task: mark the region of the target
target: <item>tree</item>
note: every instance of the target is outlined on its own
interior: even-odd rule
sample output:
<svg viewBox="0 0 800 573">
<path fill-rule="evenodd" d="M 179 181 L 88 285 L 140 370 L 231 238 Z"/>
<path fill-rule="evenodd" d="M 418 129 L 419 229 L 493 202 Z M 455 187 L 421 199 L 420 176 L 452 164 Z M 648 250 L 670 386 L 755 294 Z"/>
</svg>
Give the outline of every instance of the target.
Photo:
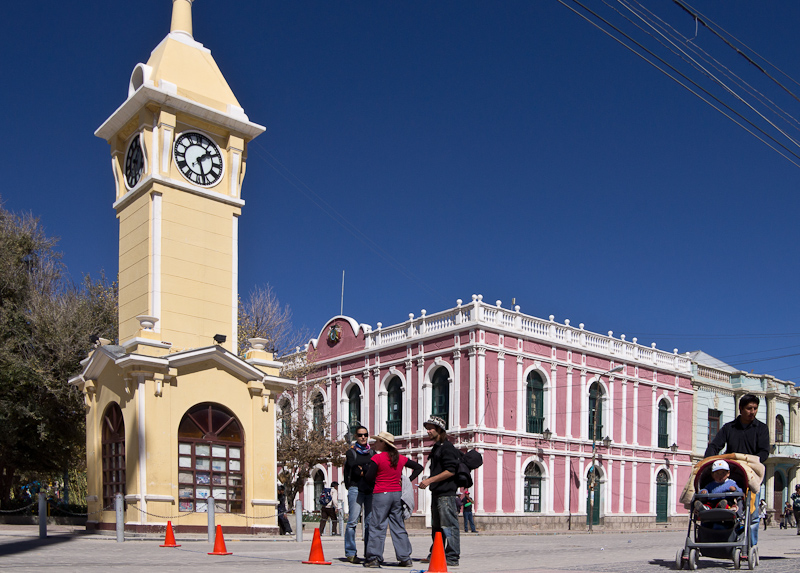
<svg viewBox="0 0 800 573">
<path fill-rule="evenodd" d="M 277 459 L 282 468 L 279 474 L 279 480 L 284 484 L 289 507 L 293 505 L 296 496 L 310 477 L 315 466 L 330 464 L 339 467 L 344 463 L 344 456 L 350 444 L 331 435 L 329 418 L 321 401 L 322 396 L 318 388 L 319 380 L 308 380 L 307 376 L 314 368 L 313 360 L 303 351 L 284 358 L 285 368 L 281 371 L 282 376 L 297 379 L 299 384 L 291 392 L 291 399 L 278 399 L 278 426 Z"/>
<path fill-rule="evenodd" d="M 74 284 L 66 276 L 60 253 L 55 251 L 56 239 L 46 236 L 38 220 L 29 214 L 16 215 L 5 210 L 0 201 L 0 425 L 0 502 L 6 502 L 20 474 L 60 474 L 84 459 L 85 440 L 83 396 L 67 381 L 81 370 L 80 362 L 92 347 L 91 334 L 113 339 L 117 336 L 116 285 L 108 283 L 104 277 L 96 282 L 87 276 L 81 284 Z"/>
<path fill-rule="evenodd" d="M 293 351 L 299 346 L 303 346 L 309 339 L 309 333 L 304 329 L 297 330 L 293 327 L 291 310 L 288 305 L 282 306 L 276 296 L 269 284 L 262 286 L 257 286 L 251 291 L 246 302 L 239 299 L 238 318 L 238 335 L 237 346 L 239 355 L 244 355 L 248 347 L 248 338 L 263 338 L 268 340 L 267 349 L 277 356 Z"/>
</svg>

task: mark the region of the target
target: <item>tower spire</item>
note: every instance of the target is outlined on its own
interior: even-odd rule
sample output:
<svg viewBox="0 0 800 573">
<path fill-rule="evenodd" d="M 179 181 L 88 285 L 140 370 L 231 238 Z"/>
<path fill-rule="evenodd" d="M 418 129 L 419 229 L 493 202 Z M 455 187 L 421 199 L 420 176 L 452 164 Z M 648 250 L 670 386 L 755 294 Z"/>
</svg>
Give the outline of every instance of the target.
<svg viewBox="0 0 800 573">
<path fill-rule="evenodd" d="M 173 6 L 170 33 L 182 33 L 187 35 L 193 38 L 191 9 L 193 0 L 173 0 Z"/>
</svg>

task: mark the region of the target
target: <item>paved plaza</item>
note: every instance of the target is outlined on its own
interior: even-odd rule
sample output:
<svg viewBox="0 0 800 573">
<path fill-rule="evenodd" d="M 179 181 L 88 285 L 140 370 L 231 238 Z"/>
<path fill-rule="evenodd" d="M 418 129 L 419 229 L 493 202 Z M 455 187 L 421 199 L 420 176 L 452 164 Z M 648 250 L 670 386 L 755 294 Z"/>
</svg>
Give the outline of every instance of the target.
<svg viewBox="0 0 800 573">
<path fill-rule="evenodd" d="M 87 534 L 65 527 L 50 527 L 47 540 L 39 540 L 37 526 L 6 526 L 0 526 L 0 569 L 12 571 L 38 571 L 54 568 L 65 571 L 94 571 L 107 570 L 130 571 L 232 571 L 260 569 L 286 572 L 323 570 L 334 571 L 363 571 L 362 566 L 345 563 L 342 538 L 323 537 L 324 554 L 331 566 L 305 565 L 300 562 L 309 558 L 311 542 L 310 535 L 301 543 L 279 538 L 247 538 L 232 536 L 225 539 L 230 556 L 208 556 L 213 546 L 198 536 L 177 536 L 178 548 L 160 548 L 163 540 L 153 536 L 116 542 L 114 537 Z M 676 551 L 683 543 L 685 531 L 592 533 L 510 534 L 500 535 L 482 533 L 462 535 L 462 557 L 460 567 L 450 569 L 455 573 L 521 572 L 532 571 L 543 573 L 558 571 L 594 572 L 663 572 L 673 570 Z M 757 569 L 765 573 L 797 572 L 800 567 L 800 538 L 794 531 L 771 528 L 760 536 L 761 563 Z M 396 567 L 391 542 L 387 539 L 385 571 L 426 571 L 427 565 L 419 562 L 427 553 L 430 538 L 420 533 L 411 536 L 414 553 L 414 567 L 410 569 Z M 733 570 L 732 563 L 700 558 L 698 571 Z"/>
</svg>

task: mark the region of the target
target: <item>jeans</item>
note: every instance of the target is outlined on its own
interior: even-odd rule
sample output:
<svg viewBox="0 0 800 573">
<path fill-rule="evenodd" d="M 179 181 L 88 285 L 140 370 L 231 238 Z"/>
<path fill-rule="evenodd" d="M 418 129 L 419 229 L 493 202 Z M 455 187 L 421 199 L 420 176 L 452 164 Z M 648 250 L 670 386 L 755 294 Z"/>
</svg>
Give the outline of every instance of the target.
<svg viewBox="0 0 800 573">
<path fill-rule="evenodd" d="M 751 515 L 751 523 L 750 538 L 751 546 L 754 547 L 758 544 L 759 527 L 760 519 L 759 515 L 760 511 L 759 505 L 760 505 L 761 496 L 760 491 L 756 496 L 755 504 L 755 508 Z"/>
<path fill-rule="evenodd" d="M 453 564 L 458 563 L 460 555 L 460 528 L 458 518 L 458 510 L 457 499 L 456 495 L 439 497 L 434 494 L 432 497 L 431 507 L 432 535 L 434 541 L 436 532 L 441 532 L 442 534 L 445 552 L 445 557 L 448 564 Z"/>
<path fill-rule="evenodd" d="M 463 513 L 464 521 L 464 531 L 468 533 L 470 526 L 472 532 L 476 532 L 476 530 L 472 511 L 466 511 L 466 509 Z"/>
<path fill-rule="evenodd" d="M 369 519 L 370 527 L 370 537 L 365 550 L 365 559 L 369 561 L 376 560 L 382 563 L 384 550 L 387 526 L 391 535 L 396 558 L 400 561 L 410 560 L 412 551 L 403 519 L 403 510 L 400 491 L 394 492 L 374 493 L 372 497 L 372 511 Z"/>
<path fill-rule="evenodd" d="M 345 552 L 346 556 L 357 556 L 356 537 L 356 527 L 363 508 L 363 536 L 365 549 L 369 539 L 369 531 L 368 524 L 372 511 L 372 495 L 360 493 L 357 487 L 349 487 L 347 497 L 348 501 L 348 519 L 344 535 Z"/>
</svg>

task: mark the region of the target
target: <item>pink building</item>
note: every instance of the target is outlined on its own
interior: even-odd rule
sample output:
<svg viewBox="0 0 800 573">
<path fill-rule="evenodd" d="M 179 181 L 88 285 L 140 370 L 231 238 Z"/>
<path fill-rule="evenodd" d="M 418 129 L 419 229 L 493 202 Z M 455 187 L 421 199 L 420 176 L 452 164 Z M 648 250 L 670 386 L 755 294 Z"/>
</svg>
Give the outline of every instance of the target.
<svg viewBox="0 0 800 573">
<path fill-rule="evenodd" d="M 594 492 L 595 522 L 609 528 L 629 528 L 671 520 L 687 514 L 677 500 L 691 469 L 692 407 L 691 363 L 688 357 L 639 345 L 635 339 L 590 333 L 579 326 L 531 317 L 497 304 L 485 304 L 479 294 L 470 303 L 428 316 L 425 311 L 403 323 L 374 329 L 343 315 L 331 318 L 308 348 L 319 370 L 307 378 L 315 383 L 309 397 L 330 415 L 332 434 L 342 436 L 352 424 L 361 423 L 373 433 L 386 429 L 397 436 L 401 451 L 424 465 L 430 447 L 422 424 L 431 413 L 447 419 L 450 438 L 459 449 L 477 448 L 485 462 L 473 475 L 476 518 L 485 528 L 556 527 L 586 529 L 594 439 L 598 484 Z M 316 499 L 314 488 L 335 479 L 342 482 L 341 468 L 319 467 L 305 494 L 305 500 Z M 417 506 L 420 517 L 429 515 L 427 492 L 421 491 Z M 279 406 L 292 397 L 279 397 Z"/>
</svg>

